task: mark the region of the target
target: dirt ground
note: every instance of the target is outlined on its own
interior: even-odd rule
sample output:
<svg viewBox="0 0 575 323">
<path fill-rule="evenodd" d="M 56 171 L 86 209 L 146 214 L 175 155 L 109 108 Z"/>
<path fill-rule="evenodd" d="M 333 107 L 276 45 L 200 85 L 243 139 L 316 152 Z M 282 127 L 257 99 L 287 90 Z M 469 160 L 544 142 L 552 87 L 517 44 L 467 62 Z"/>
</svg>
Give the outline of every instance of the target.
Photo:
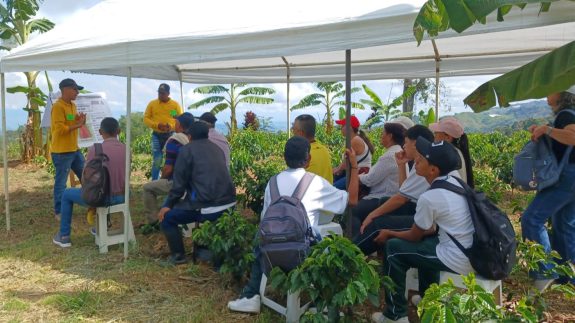
<svg viewBox="0 0 575 323">
<path fill-rule="evenodd" d="M 122 321 L 151 322 L 162 321 L 209 322 L 273 322 L 284 320 L 270 309 L 263 309 L 260 315 L 232 313 L 226 307 L 227 301 L 236 297 L 241 284 L 220 275 L 213 270 L 209 264 L 200 263 L 174 267 L 165 267 L 164 262 L 169 250 L 161 233 L 141 234 L 137 227 L 145 221 L 141 198 L 142 194 L 141 187 L 145 180 L 142 174 L 133 173 L 132 182 L 131 210 L 138 244 L 130 246 L 130 257 L 124 261 L 122 246 L 112 246 L 108 254 L 100 254 L 89 231 L 85 208 L 75 207 L 72 228 L 72 248 L 64 249 L 54 245 L 51 240 L 59 225 L 52 214 L 52 177 L 43 169 L 33 165 L 11 163 L 9 171 L 11 224 L 11 230 L 7 233 L 4 211 L 0 219 L 0 322 L 39 321 L 57 322 L 91 321 L 95 322 Z M 549 310 L 548 320 L 555 322 L 575 322 L 575 301 L 562 298 L 559 294 L 547 293 L 546 298 Z M 504 294 L 514 300 L 518 299 L 527 283 L 526 277 L 513 277 L 504 282 Z M 372 305 L 365 305 L 358 308 L 358 321 L 368 321 L 371 313 L 376 310 Z M 186 239 L 186 248 L 190 251 L 191 239 Z M 418 321 L 412 308 L 412 322 Z M 122 218 L 112 218 L 115 224 Z M 506 306 L 512 306 L 513 302 L 507 302 Z"/>
</svg>

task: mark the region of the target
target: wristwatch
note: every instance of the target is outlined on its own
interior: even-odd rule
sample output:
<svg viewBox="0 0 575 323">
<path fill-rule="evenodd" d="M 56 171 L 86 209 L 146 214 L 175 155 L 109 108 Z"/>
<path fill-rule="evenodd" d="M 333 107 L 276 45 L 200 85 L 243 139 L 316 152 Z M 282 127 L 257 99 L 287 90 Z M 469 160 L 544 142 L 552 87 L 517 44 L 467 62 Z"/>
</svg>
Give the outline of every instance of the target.
<svg viewBox="0 0 575 323">
<path fill-rule="evenodd" d="M 547 129 L 546 133 L 549 137 L 551 135 L 552 131 L 554 128 L 550 126 L 548 126 Z"/>
</svg>

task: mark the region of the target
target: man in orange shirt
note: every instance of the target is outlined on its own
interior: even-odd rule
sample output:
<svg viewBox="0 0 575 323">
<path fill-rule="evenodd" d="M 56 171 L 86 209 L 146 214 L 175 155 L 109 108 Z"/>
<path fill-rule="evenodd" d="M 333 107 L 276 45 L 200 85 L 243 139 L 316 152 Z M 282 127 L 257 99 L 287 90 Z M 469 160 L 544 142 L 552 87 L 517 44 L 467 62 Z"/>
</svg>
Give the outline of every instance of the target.
<svg viewBox="0 0 575 323">
<path fill-rule="evenodd" d="M 83 113 L 78 114 L 76 106 L 74 102 L 79 92 L 83 87 L 77 85 L 74 80 L 69 78 L 63 80 L 58 84 L 61 92 L 61 97 L 53 104 L 51 112 L 51 147 L 52 151 L 51 156 L 55 171 L 55 180 L 53 192 L 54 200 L 54 210 L 56 218 L 60 219 L 61 204 L 62 194 L 66 187 L 67 176 L 71 168 L 80 180 L 85 160 L 78 147 L 78 129 L 82 127 L 86 121 L 86 115 Z"/>
</svg>

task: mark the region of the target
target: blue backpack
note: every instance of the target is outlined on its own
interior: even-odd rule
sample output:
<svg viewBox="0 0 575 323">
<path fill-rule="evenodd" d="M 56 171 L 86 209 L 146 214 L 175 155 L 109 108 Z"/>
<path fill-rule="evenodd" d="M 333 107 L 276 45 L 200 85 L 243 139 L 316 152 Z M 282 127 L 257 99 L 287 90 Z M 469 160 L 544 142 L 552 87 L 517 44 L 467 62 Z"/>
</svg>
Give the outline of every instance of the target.
<svg viewBox="0 0 575 323">
<path fill-rule="evenodd" d="M 558 181 L 563 168 L 567 162 L 574 146 L 569 146 L 566 150 L 561 161 L 557 161 L 552 149 L 551 140 L 548 135 L 544 135 L 536 142 L 530 140 L 514 158 L 513 173 L 513 183 L 523 190 L 535 190 L 540 191 L 553 185 Z M 560 112 L 566 111 L 575 115 L 575 111 L 569 109 L 565 109 Z"/>
</svg>

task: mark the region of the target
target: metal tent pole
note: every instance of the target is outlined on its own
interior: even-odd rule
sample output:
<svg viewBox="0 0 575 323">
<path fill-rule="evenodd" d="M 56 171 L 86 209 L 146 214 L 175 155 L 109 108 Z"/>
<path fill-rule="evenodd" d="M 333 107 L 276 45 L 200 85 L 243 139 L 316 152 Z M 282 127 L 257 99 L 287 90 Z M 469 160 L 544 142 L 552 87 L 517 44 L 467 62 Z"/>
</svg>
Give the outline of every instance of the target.
<svg viewBox="0 0 575 323">
<path fill-rule="evenodd" d="M 2 142 L 3 152 L 4 181 L 4 196 L 5 202 L 6 224 L 6 230 L 9 231 L 11 230 L 10 219 L 9 196 L 9 187 L 8 183 L 9 179 L 8 174 L 7 144 L 6 116 L 5 87 L 5 73 L 0 73 L 0 79 L 2 115 L 2 132 L 3 138 Z"/>
<path fill-rule="evenodd" d="M 350 120 L 351 114 L 351 50 L 347 49 L 345 53 L 345 57 L 346 61 L 345 66 L 345 85 L 346 123 L 345 125 L 346 129 L 346 149 L 351 149 L 351 136 L 349 135 L 352 132 Z M 351 239 L 352 237 L 352 217 L 350 208 L 348 207 L 346 210 L 346 227 L 345 236 Z M 351 171 L 349 163 L 348 163 L 346 171 L 346 187 L 349 187 L 349 184 Z"/>
<path fill-rule="evenodd" d="M 126 126 L 126 149 L 125 172 L 125 194 L 124 227 L 124 259 L 128 259 L 129 245 L 129 241 L 130 231 L 134 228 L 130 225 L 131 221 L 130 208 L 129 204 L 130 200 L 130 188 L 131 158 L 131 91 L 132 71 L 131 67 L 128 67 L 127 86 L 127 96 L 126 101 L 127 105 Z"/>
<path fill-rule="evenodd" d="M 286 130 L 287 136 L 289 139 L 291 135 L 290 122 L 290 81 L 291 73 L 289 64 L 287 60 L 283 55 L 282 57 L 281 57 L 285 64 L 287 73 L 286 75 L 287 83 L 287 121 Z"/>
<path fill-rule="evenodd" d="M 437 122 L 439 119 L 439 114 L 438 110 L 439 104 L 439 91 L 440 69 L 440 63 L 441 59 L 434 39 L 431 39 L 434 51 L 435 57 L 435 64 L 436 70 L 435 68 L 436 73 L 435 78 L 436 84 L 435 103 L 435 121 Z"/>
<path fill-rule="evenodd" d="M 183 111 L 185 108 L 184 96 L 183 89 L 182 72 L 180 70 L 179 75 L 179 82 L 180 88 L 181 100 L 181 104 Z"/>
</svg>

